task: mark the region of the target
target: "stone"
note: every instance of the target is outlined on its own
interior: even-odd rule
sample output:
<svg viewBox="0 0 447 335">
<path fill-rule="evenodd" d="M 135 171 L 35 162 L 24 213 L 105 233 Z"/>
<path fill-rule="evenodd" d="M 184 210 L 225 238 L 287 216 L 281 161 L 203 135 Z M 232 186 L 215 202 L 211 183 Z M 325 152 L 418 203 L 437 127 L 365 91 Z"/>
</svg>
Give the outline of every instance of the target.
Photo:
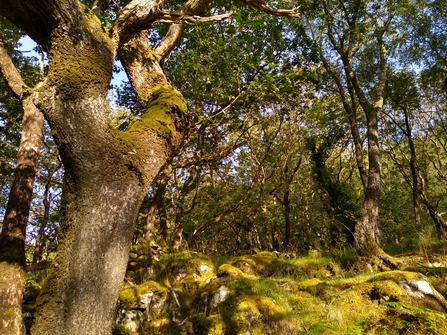
<svg viewBox="0 0 447 335">
<path fill-rule="evenodd" d="M 215 309 L 219 306 L 218 305 L 225 301 L 228 297 L 230 292 L 228 288 L 226 286 L 222 286 L 217 289 L 217 290 L 213 295 L 210 302 L 210 306 L 211 310 Z"/>
</svg>

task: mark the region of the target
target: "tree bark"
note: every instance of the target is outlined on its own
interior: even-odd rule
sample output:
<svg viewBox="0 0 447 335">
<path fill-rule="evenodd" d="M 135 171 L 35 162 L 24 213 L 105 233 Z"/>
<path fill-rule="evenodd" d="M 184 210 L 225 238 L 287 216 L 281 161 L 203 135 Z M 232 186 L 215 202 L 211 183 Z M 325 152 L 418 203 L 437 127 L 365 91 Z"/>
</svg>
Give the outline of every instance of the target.
<svg viewBox="0 0 447 335">
<path fill-rule="evenodd" d="M 357 223 L 354 235 L 356 248 L 359 253 L 372 256 L 371 252 L 376 250 L 380 243 L 381 239 L 380 229 L 378 225 L 379 219 L 379 208 L 381 189 L 381 167 L 379 141 L 378 122 L 378 111 L 374 108 L 366 111 L 367 119 L 368 156 L 369 167 L 368 172 L 368 182 L 365 191 L 365 198 L 361 210 L 359 219 Z"/>
</svg>

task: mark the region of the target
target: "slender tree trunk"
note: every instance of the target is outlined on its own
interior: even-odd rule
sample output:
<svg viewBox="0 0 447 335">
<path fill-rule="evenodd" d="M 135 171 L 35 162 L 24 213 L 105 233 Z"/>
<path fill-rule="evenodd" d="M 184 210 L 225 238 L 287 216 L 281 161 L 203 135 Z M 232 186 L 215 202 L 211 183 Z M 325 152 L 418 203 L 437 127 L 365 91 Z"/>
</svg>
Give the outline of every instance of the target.
<svg viewBox="0 0 447 335">
<path fill-rule="evenodd" d="M 268 251 L 273 251 L 272 236 L 268 230 L 268 227 L 267 230 L 265 237 L 265 241 L 267 248 Z"/>
<path fill-rule="evenodd" d="M 211 253 L 217 253 L 217 236 L 215 226 L 212 226 L 212 230 L 211 245 Z"/>
<path fill-rule="evenodd" d="M 375 107 L 366 111 L 367 117 L 368 156 L 369 165 L 368 174 L 368 183 L 365 192 L 365 196 L 354 235 L 356 248 L 359 254 L 373 256 L 380 250 L 379 246 L 381 239 L 379 224 L 379 209 L 381 189 L 381 166 L 379 142 L 378 121 L 378 112 Z"/>
<path fill-rule="evenodd" d="M 50 211 L 50 204 L 49 194 L 51 182 L 51 176 L 45 185 L 45 189 L 43 197 L 44 213 L 42 221 L 35 241 L 33 258 L 32 263 L 35 264 L 41 261 L 42 257 L 42 252 L 45 241 L 46 241 L 45 230 L 48 224 Z"/>
<path fill-rule="evenodd" d="M 165 206 L 161 206 L 158 210 L 160 222 L 159 225 L 159 233 L 161 238 L 166 242 L 167 240 L 168 225 L 167 223 L 168 221 L 166 208 Z"/>
<path fill-rule="evenodd" d="M 275 231 L 272 227 L 272 242 L 273 250 L 276 251 L 280 251 L 280 244 L 279 233 L 276 229 Z"/>
<path fill-rule="evenodd" d="M 166 191 L 167 184 L 170 178 L 170 173 L 172 169 L 171 165 L 168 165 L 160 174 L 156 181 L 154 181 L 153 185 L 155 189 L 154 197 L 147 212 L 146 221 L 143 231 L 143 239 L 148 240 L 152 239 L 154 233 L 156 217 L 157 215 L 163 207 L 163 202 Z M 166 214 L 165 212 L 164 221 L 164 225 L 160 225 L 159 233 L 166 242 L 167 227 L 166 222 Z"/>
<path fill-rule="evenodd" d="M 282 250 L 286 250 L 289 246 L 291 237 L 291 221 L 290 217 L 291 215 L 291 211 L 290 192 L 289 185 L 287 185 L 287 188 L 284 193 L 283 198 L 283 208 L 285 224 L 285 228 L 283 241 L 282 246 Z"/>
<path fill-rule="evenodd" d="M 406 132 L 411 155 L 409 163 L 412 177 L 412 185 L 411 183 L 412 191 L 413 208 L 415 219 L 415 224 L 417 232 L 421 232 L 420 206 L 419 205 L 419 191 L 418 193 L 419 186 L 418 175 L 416 163 L 416 153 L 412 135 L 412 129 L 409 118 L 408 112 L 406 108 L 402 108 L 404 115 Z"/>
<path fill-rule="evenodd" d="M 260 239 L 259 232 L 256 224 L 254 224 L 253 227 L 254 238 L 255 244 L 258 249 L 262 250 L 262 245 Z"/>
<path fill-rule="evenodd" d="M 42 137 L 44 116 L 34 105 L 30 96 L 21 101 L 24 108 L 23 127 L 14 176 L 0 236 L 0 333 L 6 335 L 15 335 L 24 334 L 25 330 L 22 317 L 22 298 L 24 290 L 25 276 L 25 246 L 26 230 L 32 196 L 34 180 L 38 162 Z"/>
<path fill-rule="evenodd" d="M 368 174 L 367 170 L 365 166 L 363 150 L 363 145 L 358 128 L 357 123 L 357 116 L 356 107 L 353 107 L 351 113 L 348 113 L 350 124 L 351 135 L 354 143 L 355 157 L 360 177 L 362 182 L 363 190 L 365 191 L 367 187 L 368 183 Z"/>
<path fill-rule="evenodd" d="M 181 246 L 183 233 L 183 227 L 182 222 L 178 222 L 176 221 L 174 229 L 172 246 L 172 250 L 175 252 L 179 250 Z"/>
<path fill-rule="evenodd" d="M 439 237 L 444 238 L 447 236 L 447 223 L 442 217 L 439 213 L 436 207 L 432 203 L 428 197 L 425 191 L 425 182 L 422 175 L 419 175 L 420 184 L 419 186 L 418 193 L 421 197 L 422 201 L 426 207 L 435 225 Z"/>
<path fill-rule="evenodd" d="M 185 200 L 187 195 L 195 188 L 200 176 L 199 172 L 195 170 L 190 175 L 183 185 L 179 193 L 178 198 L 176 202 L 175 213 L 175 224 L 173 237 L 172 248 L 173 251 L 177 251 L 181 248 L 182 239 L 184 231 L 183 226 L 183 222 L 185 215 L 193 209 L 194 205 L 194 199 L 193 203 L 186 213 L 185 210 Z M 193 242 L 193 237 L 194 233 L 191 232 L 190 244 Z"/>
</svg>

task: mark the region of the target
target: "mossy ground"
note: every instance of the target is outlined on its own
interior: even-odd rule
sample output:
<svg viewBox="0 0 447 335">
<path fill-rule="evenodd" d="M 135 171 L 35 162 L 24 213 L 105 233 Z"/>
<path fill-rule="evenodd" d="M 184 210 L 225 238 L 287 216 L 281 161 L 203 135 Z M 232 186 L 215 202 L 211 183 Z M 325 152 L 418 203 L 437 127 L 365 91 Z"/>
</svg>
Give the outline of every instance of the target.
<svg viewBox="0 0 447 335">
<path fill-rule="evenodd" d="M 132 333 L 122 324 L 118 324 L 114 334 L 224 335 L 299 334 L 315 335 L 364 334 L 396 335 L 401 334 L 447 334 L 447 315 L 442 304 L 435 304 L 432 299 L 411 297 L 403 288 L 402 283 L 414 280 L 428 280 L 434 288 L 443 295 L 447 295 L 447 267 L 442 266 L 447 259 L 443 254 L 432 255 L 429 261 L 431 265 L 421 263 L 425 255 L 415 253 L 399 257 L 406 270 L 378 272 L 371 271 L 357 272 L 345 266 L 353 263 L 345 257 L 316 254 L 298 257 L 256 251 L 250 254 L 231 257 L 215 257 L 193 252 L 160 255 L 159 260 L 154 260 L 147 246 L 132 247 L 132 252 L 139 257 L 129 260 L 128 278 L 134 284 L 124 283 L 120 296 L 120 308 L 138 311 L 143 319 L 137 332 Z M 151 268 L 151 279 L 143 281 L 138 276 L 147 267 Z M 147 305 L 143 306 L 141 301 L 145 297 Z"/>
<path fill-rule="evenodd" d="M 179 305 L 175 304 L 173 298 L 169 299 L 167 312 L 160 319 L 144 324 L 140 334 L 208 334 L 216 335 L 249 334 L 257 335 L 266 334 L 419 334 L 447 334 L 447 315 L 432 308 L 421 299 L 411 298 L 399 284 L 404 280 L 425 278 L 421 274 L 409 271 L 368 272 L 358 273 L 344 267 L 350 262 L 339 261 L 339 257 L 332 258 L 314 254 L 304 257 L 287 258 L 270 252 L 256 252 L 225 259 L 185 252 L 185 253 L 167 255 L 160 260 L 159 271 L 153 278 L 162 286 L 176 296 Z M 229 292 L 225 299 L 213 307 L 211 302 L 217 291 L 224 286 Z M 445 294 L 445 280 L 430 276 L 432 285 Z"/>
</svg>

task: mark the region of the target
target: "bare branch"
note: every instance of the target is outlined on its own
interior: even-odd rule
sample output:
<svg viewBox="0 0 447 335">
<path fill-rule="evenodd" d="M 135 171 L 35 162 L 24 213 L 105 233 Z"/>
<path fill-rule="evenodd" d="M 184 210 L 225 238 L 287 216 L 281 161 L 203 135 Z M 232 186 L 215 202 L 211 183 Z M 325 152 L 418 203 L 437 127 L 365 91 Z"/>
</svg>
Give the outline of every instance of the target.
<svg viewBox="0 0 447 335">
<path fill-rule="evenodd" d="M 191 22 L 212 22 L 221 21 L 228 18 L 232 15 L 232 12 L 227 13 L 208 17 L 203 17 L 196 15 L 192 16 L 186 15 L 176 12 L 166 10 L 158 12 L 158 17 L 156 22 L 167 23 L 179 23 L 180 21 Z"/>
<path fill-rule="evenodd" d="M 157 56 L 161 61 L 168 56 L 180 40 L 181 36 L 184 31 L 186 27 L 186 22 L 180 19 L 180 22 L 172 23 L 167 33 L 163 39 L 154 49 Z M 181 15 L 186 15 L 190 16 L 195 15 L 203 15 L 211 0 L 190 0 L 186 2 L 178 13 Z"/>
<path fill-rule="evenodd" d="M 112 1 L 113 0 L 105 0 L 101 1 L 99 0 L 95 0 L 93 4 L 92 5 L 92 10 L 95 14 L 95 15 L 99 16 L 103 15 L 105 11 L 110 5 Z"/>
<path fill-rule="evenodd" d="M 122 9 L 121 9 L 116 20 L 116 24 L 111 29 L 112 34 L 117 42 L 122 45 L 129 41 L 136 34 L 152 27 L 157 18 L 157 14 L 162 8 L 166 1 L 167 0 L 133 0 Z"/>
<path fill-rule="evenodd" d="M 274 16 L 278 16 L 295 18 L 299 18 L 300 16 L 299 10 L 298 12 L 299 7 L 297 7 L 293 9 L 276 9 L 266 6 L 262 1 L 256 0 L 237 0 L 238 2 L 246 4 L 251 6 L 261 11 Z"/>
</svg>

